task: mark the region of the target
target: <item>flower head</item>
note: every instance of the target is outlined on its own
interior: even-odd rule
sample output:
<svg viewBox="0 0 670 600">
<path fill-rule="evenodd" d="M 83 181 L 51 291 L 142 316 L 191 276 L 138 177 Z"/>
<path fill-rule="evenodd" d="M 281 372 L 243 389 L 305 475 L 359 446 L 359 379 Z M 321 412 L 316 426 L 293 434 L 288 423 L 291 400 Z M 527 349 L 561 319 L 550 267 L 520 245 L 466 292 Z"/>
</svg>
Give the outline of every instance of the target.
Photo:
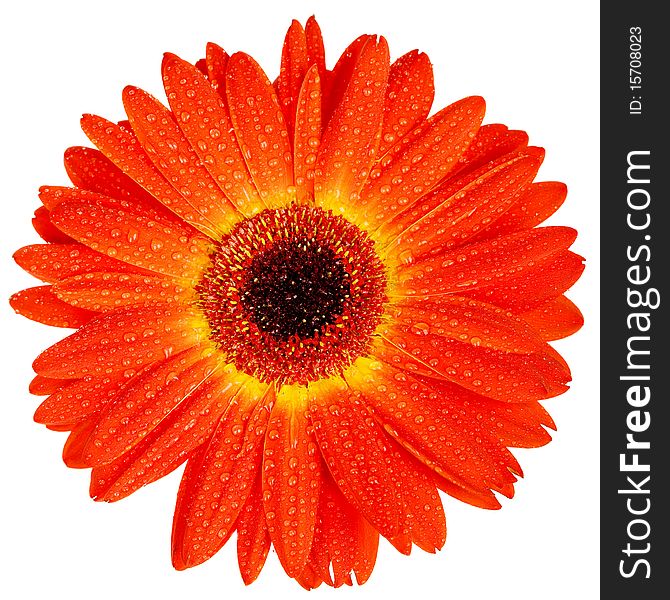
<svg viewBox="0 0 670 600">
<path fill-rule="evenodd" d="M 186 463 L 174 514 L 172 560 L 178 570 L 206 562 L 236 533 L 240 571 L 248 584 L 258 576 L 272 544 L 286 573 L 306 588 L 366 582 L 374 566 L 380 534 L 406 555 L 414 545 L 432 553 L 445 543 L 445 518 L 438 490 L 481 508 L 499 508 L 496 492 L 511 498 L 522 469 L 508 447 L 534 447 L 548 443 L 553 422 L 539 402 L 564 392 L 571 377 L 567 364 L 547 342 L 573 334 L 583 323 L 578 309 L 563 295 L 583 272 L 582 258 L 568 250 L 577 234 L 567 227 L 537 227 L 563 203 L 567 189 L 559 182 L 533 182 L 545 153 L 529 145 L 526 134 L 498 124 L 483 125 L 484 100 L 468 97 L 430 115 L 434 89 L 428 56 L 414 50 L 391 63 L 386 39 L 365 34 L 351 43 L 331 70 L 326 68 L 321 32 L 313 17 L 304 28 L 294 21 L 285 40 L 279 77 L 272 83 L 247 53 L 228 54 L 212 43 L 196 66 L 168 53 L 163 62 L 163 78 L 169 108 L 139 88 L 127 87 L 122 96 L 128 120 L 117 123 L 86 114 L 81 125 L 96 148 L 68 148 L 64 163 L 74 187 L 42 187 L 33 225 L 46 244 L 26 246 L 14 255 L 21 266 L 47 284 L 14 294 L 11 305 L 29 319 L 78 330 L 37 356 L 31 392 L 48 396 L 35 412 L 36 421 L 69 434 L 62 456 L 69 467 L 92 468 L 90 494 L 96 500 L 117 501 Z"/>
</svg>

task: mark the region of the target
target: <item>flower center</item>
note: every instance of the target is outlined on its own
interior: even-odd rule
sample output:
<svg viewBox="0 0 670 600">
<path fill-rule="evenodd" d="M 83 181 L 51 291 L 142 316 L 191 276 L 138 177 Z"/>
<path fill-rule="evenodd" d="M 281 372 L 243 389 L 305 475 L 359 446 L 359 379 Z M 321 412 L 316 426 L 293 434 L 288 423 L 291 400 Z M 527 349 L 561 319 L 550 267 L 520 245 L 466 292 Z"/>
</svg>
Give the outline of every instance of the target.
<svg viewBox="0 0 670 600">
<path fill-rule="evenodd" d="M 270 249 L 254 256 L 249 267 L 245 286 L 240 296 L 242 305 L 248 312 L 252 321 L 262 330 L 278 340 L 286 340 L 294 335 L 304 338 L 312 337 L 326 325 L 333 323 L 342 312 L 344 302 L 350 293 L 349 275 L 342 262 L 329 247 L 321 248 L 311 238 L 298 241 L 280 241 Z"/>
<path fill-rule="evenodd" d="M 340 373 L 357 358 L 367 352 L 371 337 L 379 323 L 386 300 L 386 278 L 383 265 L 375 251 L 373 242 L 367 234 L 343 218 L 315 207 L 292 205 L 286 208 L 265 211 L 238 224 L 218 245 L 211 257 L 211 264 L 196 288 L 199 303 L 209 322 L 212 339 L 237 368 L 265 382 L 306 383 Z"/>
</svg>

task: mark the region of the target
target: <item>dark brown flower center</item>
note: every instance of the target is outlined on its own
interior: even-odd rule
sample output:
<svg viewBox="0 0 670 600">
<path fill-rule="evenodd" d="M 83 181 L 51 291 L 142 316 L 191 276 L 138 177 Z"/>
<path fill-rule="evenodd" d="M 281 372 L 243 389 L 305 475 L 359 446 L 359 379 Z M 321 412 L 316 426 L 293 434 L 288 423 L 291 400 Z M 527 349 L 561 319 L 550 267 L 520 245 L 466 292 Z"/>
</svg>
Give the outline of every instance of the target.
<svg viewBox="0 0 670 600">
<path fill-rule="evenodd" d="M 386 278 L 383 266 L 374 249 L 374 243 L 367 234 L 343 218 L 314 207 L 293 205 L 286 208 L 266 211 L 242 222 L 220 242 L 212 257 L 212 263 L 197 287 L 199 303 L 209 322 L 212 338 L 237 368 L 266 382 L 305 383 L 337 374 L 368 350 L 370 339 L 380 320 L 386 298 Z"/>
<path fill-rule="evenodd" d="M 342 314 L 344 302 L 350 295 L 349 275 L 341 259 L 337 258 L 331 248 L 321 248 L 310 239 L 306 238 L 301 240 L 279 242 L 270 249 L 256 255 L 249 266 L 246 281 L 240 295 L 241 304 L 248 312 L 252 321 L 261 329 L 276 339 L 284 341 L 295 335 L 301 338 L 312 338 L 325 326 L 332 323 Z"/>
</svg>

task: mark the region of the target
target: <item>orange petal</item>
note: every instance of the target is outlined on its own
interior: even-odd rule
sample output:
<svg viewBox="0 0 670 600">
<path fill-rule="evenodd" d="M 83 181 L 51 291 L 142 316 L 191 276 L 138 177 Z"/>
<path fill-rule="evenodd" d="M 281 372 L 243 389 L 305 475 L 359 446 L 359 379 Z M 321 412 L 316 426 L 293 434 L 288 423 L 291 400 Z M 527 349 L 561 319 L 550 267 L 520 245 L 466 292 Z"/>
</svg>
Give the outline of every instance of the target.
<svg viewBox="0 0 670 600">
<path fill-rule="evenodd" d="M 322 480 L 318 517 L 310 561 L 319 577 L 328 584 L 338 588 L 344 584 L 351 585 L 351 572 L 355 574 L 358 583 L 362 584 L 369 578 L 376 560 L 379 537 L 378 532 L 365 521 L 360 512 L 347 502 L 329 475 L 325 475 Z"/>
<path fill-rule="evenodd" d="M 222 98 L 225 98 L 225 77 L 229 56 L 221 47 L 214 43 L 209 42 L 206 48 L 206 58 L 207 74 L 210 85 L 217 91 Z"/>
<path fill-rule="evenodd" d="M 413 211 L 409 211 L 398 217 L 388 228 L 394 235 L 393 245 L 396 253 L 401 253 L 409 247 L 415 258 L 425 255 L 434 254 L 461 245 L 501 216 L 519 197 L 534 178 L 541 163 L 534 157 L 518 156 L 492 169 L 458 190 L 450 190 L 448 195 L 433 209 L 419 216 Z"/>
<path fill-rule="evenodd" d="M 208 74 L 207 63 L 205 58 L 201 58 L 196 61 L 194 65 L 197 70 L 204 76 L 207 77 Z"/>
<path fill-rule="evenodd" d="M 195 347 L 173 356 L 150 369 L 132 380 L 114 402 L 106 407 L 86 448 L 85 457 L 90 466 L 98 466 L 109 463 L 136 446 L 157 427 L 169 420 L 174 410 L 180 410 L 181 404 L 189 400 L 213 374 L 216 368 L 216 359 L 211 356 L 204 356 L 201 347 Z"/>
<path fill-rule="evenodd" d="M 533 309 L 551 299 L 560 296 L 570 288 L 579 278 L 584 269 L 584 259 L 580 256 L 567 250 L 552 259 L 547 259 L 534 265 L 528 269 L 521 270 L 516 277 L 503 278 L 496 286 L 476 286 L 467 292 L 468 296 L 522 313 Z"/>
<path fill-rule="evenodd" d="M 402 501 L 396 485 L 395 474 L 391 472 L 386 456 L 390 449 L 386 435 L 369 414 L 360 399 L 351 397 L 345 383 L 332 379 L 319 381 L 309 386 L 310 418 L 323 456 L 333 478 L 347 500 L 359 509 L 370 523 L 385 537 L 392 538 L 398 535 L 403 512 Z"/>
<path fill-rule="evenodd" d="M 483 237 L 489 238 L 532 228 L 549 218 L 563 203 L 567 194 L 567 186 L 559 182 L 540 182 L 532 184 L 527 190 L 510 208 L 503 216 L 483 233 Z"/>
<path fill-rule="evenodd" d="M 154 165 L 141 146 L 136 136 L 131 132 L 100 117 L 92 115 L 84 115 L 81 121 L 82 129 L 91 141 L 120 169 L 129 176 L 161 203 L 194 227 L 206 235 L 213 237 L 218 235 L 212 224 L 189 203 L 186 198 L 171 185 Z"/>
<path fill-rule="evenodd" d="M 37 409 L 34 416 L 34 421 L 47 425 L 56 425 L 79 421 L 87 418 L 111 401 L 131 379 L 121 371 L 101 378 L 84 377 L 51 394 Z"/>
<path fill-rule="evenodd" d="M 57 283 L 54 287 L 56 295 L 65 302 L 74 306 L 85 309 L 104 312 L 124 306 L 148 303 L 163 303 L 186 302 L 190 297 L 192 290 L 181 285 L 173 280 L 168 278 L 126 273 L 112 273 L 96 272 L 73 276 Z"/>
<path fill-rule="evenodd" d="M 544 408 L 537 402 L 516 403 L 512 406 L 508 403 L 491 403 L 487 416 L 492 426 L 494 422 L 502 444 L 509 447 L 531 448 L 543 446 L 551 441 L 551 436 L 544 427 L 556 429 L 553 420 Z"/>
<path fill-rule="evenodd" d="M 264 206 L 251 179 L 233 129 L 232 122 L 223 98 L 193 66 L 172 54 L 166 54 L 163 61 L 163 79 L 168 100 L 174 114 L 180 116 L 179 126 L 204 166 L 225 196 L 244 216 L 250 216 L 262 210 Z"/>
<path fill-rule="evenodd" d="M 23 247 L 14 254 L 14 260 L 25 270 L 32 275 L 46 282 L 53 282 L 73 276 L 89 272 L 142 272 L 143 270 L 97 252 L 79 244 L 66 244 L 62 245 L 48 244 L 40 244 Z"/>
<path fill-rule="evenodd" d="M 429 113 L 432 105 L 434 94 L 434 85 L 432 65 L 426 54 L 414 50 L 399 58 L 391 65 L 386 96 L 379 153 L 381 157 L 394 144 L 420 123 L 425 120 Z"/>
<path fill-rule="evenodd" d="M 54 394 L 64 387 L 78 380 L 69 380 L 49 378 L 38 375 L 36 375 L 31 382 L 29 386 L 29 392 L 34 395 L 39 395 L 41 396 Z"/>
<path fill-rule="evenodd" d="M 260 472 L 239 516 L 237 523 L 237 550 L 239 570 L 245 584 L 249 585 L 255 581 L 263 568 L 270 548 L 271 541 L 265 519 L 262 492 L 262 480 Z"/>
<path fill-rule="evenodd" d="M 321 139 L 321 81 L 316 67 L 311 67 L 305 78 L 297 102 L 294 145 L 294 176 L 298 201 L 312 201 L 314 194 L 314 172 L 316 159 Z"/>
<path fill-rule="evenodd" d="M 162 274 L 192 279 L 198 276 L 208 260 L 209 245 L 206 238 L 176 221 L 169 220 L 157 213 L 151 214 L 146 211 L 135 212 L 129 203 L 120 208 L 101 201 L 83 201 L 72 200 L 63 202 L 52 211 L 52 222 L 69 235 L 92 249 L 135 266 Z"/>
<path fill-rule="evenodd" d="M 581 312 L 566 296 L 558 296 L 543 303 L 526 312 L 521 313 L 520 317 L 532 326 L 543 339 L 551 341 L 564 338 L 571 335 L 580 329 L 584 322 Z"/>
<path fill-rule="evenodd" d="M 62 454 L 62 458 L 65 464 L 70 468 L 75 468 L 80 469 L 89 467 L 83 459 L 83 454 L 84 448 L 94 428 L 97 421 L 96 416 L 92 416 L 76 425 L 72 430 L 65 443 Z"/>
<path fill-rule="evenodd" d="M 308 67 L 316 65 L 320 79 L 325 83 L 326 75 L 325 52 L 321 30 L 314 16 L 310 16 L 307 21 L 305 28 L 305 34 L 308 56 Z"/>
<path fill-rule="evenodd" d="M 481 97 L 469 97 L 450 105 L 426 121 L 395 145 L 372 170 L 368 181 L 361 195 L 360 205 L 364 207 L 366 216 L 373 228 L 386 222 L 414 205 L 416 201 L 425 195 L 457 165 L 458 158 L 462 155 L 479 127 L 485 111 L 485 103 Z"/>
<path fill-rule="evenodd" d="M 172 545 L 172 560 L 175 568 L 181 570 L 205 562 L 219 550 L 234 531 L 237 519 L 259 473 L 267 422 L 273 397 L 271 389 L 251 381 L 237 396 L 238 407 L 232 406 L 219 423 L 212 438 L 196 455 L 189 459 L 180 486 L 173 524 Z"/>
<path fill-rule="evenodd" d="M 401 491 L 406 517 L 408 539 L 423 550 L 432 553 L 442 548 L 446 539 L 446 524 L 444 512 L 440 498 L 429 471 L 425 466 L 416 460 L 397 444 L 394 444 L 393 460 L 394 468 L 398 473 L 401 484 Z"/>
<path fill-rule="evenodd" d="M 573 229 L 565 227 L 545 227 L 498 238 L 493 241 L 486 241 L 475 243 L 430 257 L 424 257 L 417 261 L 409 256 L 400 267 L 397 288 L 390 290 L 390 295 L 419 297 L 424 296 L 440 296 L 453 293 L 462 294 L 480 287 L 496 287 L 507 280 L 532 271 L 535 265 L 556 259 L 575 241 L 576 233 Z"/>
<path fill-rule="evenodd" d="M 570 375 L 552 355 L 549 349 L 542 354 L 512 354 L 453 340 L 439 335 L 428 334 L 409 338 L 396 331 L 387 336 L 382 333 L 382 342 L 375 351 L 377 357 L 390 365 L 396 365 L 408 371 L 435 378 L 447 380 L 467 389 L 491 398 L 507 402 L 525 402 L 553 397 L 566 391 Z"/>
<path fill-rule="evenodd" d="M 309 591 L 318 588 L 323 582 L 322 578 L 317 574 L 312 565 L 308 563 L 300 574 L 295 577 L 296 581 L 305 589 Z"/>
<path fill-rule="evenodd" d="M 140 306 L 121 309 L 95 317 L 76 332 L 52 346 L 39 355 L 32 365 L 35 371 L 43 376 L 59 378 L 78 378 L 90 375 L 102 376 L 118 371 L 131 371 L 166 358 L 198 343 L 197 316 L 184 307 L 153 306 L 147 307 Z"/>
<path fill-rule="evenodd" d="M 279 391 L 269 420 L 264 448 L 263 469 L 263 500 L 268 530 L 279 559 L 287 574 L 292 577 L 298 576 L 305 569 L 313 538 L 319 494 L 320 472 L 320 457 L 316 443 L 307 420 L 308 401 L 306 388 L 302 386 L 283 386 Z"/>
<path fill-rule="evenodd" d="M 458 173 L 458 168 L 441 181 L 432 191 L 422 197 L 420 202 L 416 202 L 411 206 L 399 212 L 392 220 L 381 227 L 378 237 L 386 237 L 390 240 L 394 240 L 403 233 L 408 231 L 414 224 L 420 223 L 426 218 L 434 219 L 437 212 L 438 217 L 442 217 L 450 211 L 458 213 L 462 208 L 458 206 L 452 210 L 452 206 L 457 204 L 466 191 L 469 195 L 466 199 L 470 201 L 474 198 L 473 194 L 482 183 L 489 183 L 491 178 L 500 176 L 501 171 L 510 167 L 522 159 L 535 160 L 539 165 L 541 160 L 531 147 L 521 151 L 507 154 L 494 160 L 488 162 L 477 170 L 462 169 Z M 474 234 L 469 241 L 475 241 L 484 236 L 486 231 L 503 213 L 504 208 L 500 208 L 499 212 L 485 219 L 478 235 Z M 463 217 L 472 216 L 476 213 L 472 208 L 465 207 L 469 212 L 463 213 Z M 516 202 L 530 186 L 526 186 L 515 198 L 512 203 Z M 492 197 L 484 199 L 486 205 L 491 204 Z M 398 146 L 408 143 L 404 140 Z M 413 133 L 406 137 L 412 138 Z M 455 246 L 454 241 L 449 242 Z M 494 206 L 499 206 L 494 202 Z"/>
<path fill-rule="evenodd" d="M 438 474 L 433 471 L 435 485 L 440 490 L 462 502 L 466 503 L 479 508 L 490 510 L 497 510 L 502 507 L 496 496 L 490 489 L 475 488 L 470 486 L 466 486 L 462 481 L 456 482 L 448 478 L 446 473 L 442 471 Z"/>
<path fill-rule="evenodd" d="M 315 178 L 315 191 L 317 203 L 324 208 L 340 211 L 342 204 L 356 200 L 369 175 L 370 168 L 377 155 L 383 115 L 384 100 L 389 70 L 389 56 L 387 43 L 382 37 L 378 42 L 371 38 L 364 44 L 355 63 L 351 77 L 343 96 L 324 132 L 318 157 Z"/>
<path fill-rule="evenodd" d="M 499 159 L 508 154 L 521 151 L 527 147 L 528 137 L 525 131 L 510 130 L 503 124 L 486 124 L 479 129 L 465 153 L 461 157 L 454 173 L 461 177 L 468 173 L 471 173 L 483 167 L 488 163 Z"/>
<path fill-rule="evenodd" d="M 98 201 L 105 202 L 111 205 L 118 206 L 128 205 L 128 199 L 120 199 L 110 196 L 76 187 L 58 186 L 40 186 L 38 196 L 44 205 L 49 211 L 53 211 L 58 205 L 67 200 L 79 200 Z M 140 199 L 131 199 L 130 202 L 134 205 L 139 205 L 143 208 L 147 203 Z M 148 209 L 153 212 L 162 206 L 154 202 Z M 165 214 L 169 214 L 168 210 Z M 161 208 L 165 211 L 164 207 Z"/>
<path fill-rule="evenodd" d="M 468 298 L 453 295 L 440 298 L 439 302 L 410 300 L 393 306 L 388 309 L 391 315 L 391 324 L 379 330 L 386 336 L 397 336 L 421 342 L 426 335 L 436 335 L 470 344 L 518 354 L 543 353 L 549 352 L 550 348 L 526 322 L 509 311 L 498 307 Z"/>
<path fill-rule="evenodd" d="M 55 244 L 65 244 L 74 242 L 74 240 L 62 232 L 51 223 L 50 214 L 47 208 L 42 206 L 35 211 L 32 223 L 35 230 L 44 241 Z"/>
<path fill-rule="evenodd" d="M 293 172 L 291 147 L 287 129 L 277 97 L 266 75 L 251 56 L 239 52 L 230 57 L 228 64 L 226 91 L 231 120 L 243 155 L 252 178 L 263 202 L 270 208 L 285 204 L 289 199 L 289 189 L 293 184 Z"/>
<path fill-rule="evenodd" d="M 56 327 L 71 328 L 78 328 L 90 321 L 97 313 L 67 304 L 61 300 L 54 294 L 52 285 L 29 288 L 18 292 L 11 296 L 10 303 L 15 312 L 35 321 Z"/>
<path fill-rule="evenodd" d="M 324 92 L 323 97 L 323 122 L 326 126 L 331 118 L 335 110 L 340 104 L 350 82 L 355 68 L 360 56 L 362 48 L 370 41 L 374 44 L 375 36 L 369 35 L 361 35 L 348 46 L 337 61 L 332 71 L 325 76 L 322 80 Z"/>
<path fill-rule="evenodd" d="M 111 463 L 96 467 L 92 470 L 90 492 L 91 498 L 112 502 L 125 498 L 141 487 L 158 480 L 174 470 L 192 455 L 195 450 L 210 439 L 220 417 L 229 407 L 231 401 L 239 389 L 239 385 L 228 381 L 226 375 L 222 375 L 222 381 L 217 381 L 217 373 L 201 384 L 180 402 L 137 444 Z M 182 395 L 168 385 L 165 393 L 175 395 L 175 401 Z M 183 377 L 191 378 L 191 373 L 183 373 Z"/>
<path fill-rule="evenodd" d="M 289 136 L 293 138 L 298 98 L 308 67 L 308 56 L 305 32 L 301 24 L 294 19 L 287 32 L 284 42 L 282 51 L 280 73 L 274 85 L 279 103 L 284 115 Z"/>
<path fill-rule="evenodd" d="M 417 375 L 416 378 L 433 389 L 440 397 L 453 398 L 467 408 L 476 407 L 476 419 L 484 426 L 488 425 L 492 440 L 496 438 L 503 446 L 528 448 L 541 446 L 549 442 L 551 438 L 545 428 L 556 429 L 553 419 L 542 406 L 539 402 L 507 402 L 497 401 L 464 389 L 452 383 L 423 377 Z M 445 415 L 449 414 L 448 407 L 444 407 Z"/>
<path fill-rule="evenodd" d="M 457 393 L 448 396 L 444 391 L 425 384 L 408 373 L 369 359 L 359 359 L 346 375 L 347 383 L 362 395 L 365 402 L 394 439 L 430 468 L 445 476 L 448 480 L 478 489 L 492 488 L 498 490 L 515 479 L 510 470 L 520 473 L 520 467 L 509 451 L 496 440 L 490 437 L 490 429 L 477 419 L 477 406 L 463 401 Z"/>
<path fill-rule="evenodd" d="M 119 199 L 133 199 L 152 204 L 159 204 L 155 198 L 134 181 L 102 153 L 98 150 L 84 147 L 71 147 L 66 150 L 64 158 L 66 170 L 73 184 L 79 188 Z"/>
<path fill-rule="evenodd" d="M 239 215 L 212 178 L 189 142 L 180 129 L 180 123 L 188 123 L 193 112 L 197 112 L 197 108 L 175 100 L 181 110 L 174 115 L 152 96 L 140 89 L 129 86 L 124 89 L 123 98 L 124 106 L 138 140 L 149 157 L 158 169 L 171 184 L 186 200 L 198 214 L 202 215 L 204 224 L 211 225 L 218 234 L 225 234 L 239 219 Z M 196 80 L 202 80 L 207 89 L 212 89 L 194 67 L 192 72 L 197 74 Z M 180 84 L 178 83 L 170 87 L 170 93 Z M 167 77 L 164 70 L 164 82 Z M 167 75 L 168 82 L 171 76 Z"/>
</svg>

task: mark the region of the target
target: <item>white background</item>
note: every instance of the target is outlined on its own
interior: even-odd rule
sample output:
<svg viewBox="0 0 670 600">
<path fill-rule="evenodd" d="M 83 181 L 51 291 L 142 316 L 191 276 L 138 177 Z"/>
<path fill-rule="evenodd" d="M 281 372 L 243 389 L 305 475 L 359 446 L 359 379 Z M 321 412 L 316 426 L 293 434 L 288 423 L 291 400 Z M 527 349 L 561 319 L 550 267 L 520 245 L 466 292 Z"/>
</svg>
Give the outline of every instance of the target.
<svg viewBox="0 0 670 600">
<path fill-rule="evenodd" d="M 97 504 L 88 499 L 88 472 L 66 469 L 59 457 L 66 434 L 50 432 L 31 421 L 39 400 L 27 393 L 33 356 L 64 333 L 15 316 L 5 300 L 13 291 L 37 284 L 10 261 L 13 250 L 38 240 L 30 225 L 39 184 L 67 184 L 61 156 L 67 146 L 87 143 L 77 124 L 81 113 L 94 112 L 115 120 L 123 117 L 119 91 L 130 82 L 159 95 L 161 53 L 170 50 L 193 62 L 203 55 L 206 41 L 216 41 L 229 51 L 244 50 L 255 56 L 273 79 L 277 72 L 283 36 L 293 16 L 303 22 L 314 12 L 324 32 L 329 67 L 351 39 L 364 32 L 385 34 L 394 58 L 416 47 L 428 53 L 435 67 L 438 108 L 471 93 L 485 96 L 488 105 L 487 122 L 501 122 L 528 132 L 532 142 L 548 149 L 539 179 L 565 181 L 569 188 L 568 202 L 550 222 L 575 226 L 581 234 L 573 249 L 588 258 L 586 273 L 569 294 L 585 312 L 586 324 L 579 334 L 556 345 L 573 367 L 574 383 L 567 395 L 545 402 L 560 428 L 546 448 L 516 452 L 526 473 L 513 501 L 504 501 L 501 511 L 486 512 L 445 497 L 448 531 L 446 549 L 434 556 L 416 550 L 406 558 L 383 542 L 372 578 L 361 588 L 333 590 L 322 586 L 309 597 L 511 599 L 598 598 L 598 370 L 599 38 L 598 3 L 593 0 L 551 2 L 351 1 L 215 1 L 147 2 L 119 0 L 113 2 L 15 2 L 4 4 L 0 38 L 2 52 L 0 233 L 2 352 L 1 508 L 0 595 L 4 598 L 106 599 L 119 598 L 285 598 L 307 594 L 294 582 L 285 578 L 273 553 L 257 583 L 245 589 L 238 574 L 233 542 L 205 565 L 179 574 L 171 568 L 169 556 L 171 518 L 179 476 L 178 472 L 117 504 Z"/>
</svg>

